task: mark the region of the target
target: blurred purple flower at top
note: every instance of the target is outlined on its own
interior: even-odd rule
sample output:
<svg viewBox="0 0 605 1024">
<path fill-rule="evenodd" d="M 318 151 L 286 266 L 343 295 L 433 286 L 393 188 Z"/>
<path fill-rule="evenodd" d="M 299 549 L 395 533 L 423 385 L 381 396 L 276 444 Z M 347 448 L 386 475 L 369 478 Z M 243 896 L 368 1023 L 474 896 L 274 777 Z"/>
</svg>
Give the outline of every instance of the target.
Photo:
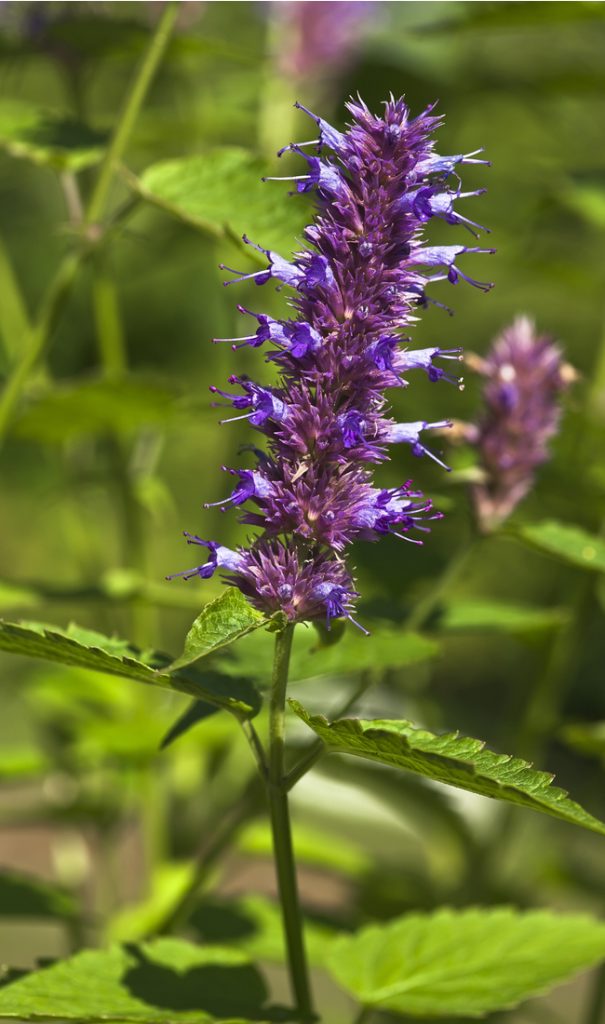
<svg viewBox="0 0 605 1024">
<path fill-rule="evenodd" d="M 285 0 L 273 5 L 283 34 L 278 60 L 281 73 L 288 76 L 305 77 L 318 73 L 325 78 L 339 72 L 349 62 L 360 42 L 374 4 L 371 0 L 360 0 L 356 2 L 321 0 L 314 2 L 307 0 Z"/>
<path fill-rule="evenodd" d="M 563 361 L 561 350 L 549 336 L 537 334 L 534 323 L 526 317 L 518 317 L 494 342 L 486 358 L 467 357 L 467 361 L 486 378 L 483 394 L 485 411 L 478 425 L 469 427 L 466 433 L 467 438 L 477 449 L 485 479 L 472 487 L 472 497 L 479 526 L 482 532 L 490 532 L 508 518 L 533 485 L 536 468 L 548 459 L 548 441 L 557 433 L 561 412 L 561 395 L 575 378 L 575 370 Z"/>
</svg>

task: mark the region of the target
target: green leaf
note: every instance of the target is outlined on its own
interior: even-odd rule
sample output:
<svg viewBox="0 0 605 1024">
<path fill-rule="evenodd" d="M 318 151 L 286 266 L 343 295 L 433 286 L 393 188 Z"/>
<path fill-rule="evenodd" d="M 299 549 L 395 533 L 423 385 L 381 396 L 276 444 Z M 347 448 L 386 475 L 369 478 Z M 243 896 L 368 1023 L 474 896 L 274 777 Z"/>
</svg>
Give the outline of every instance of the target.
<svg viewBox="0 0 605 1024">
<path fill-rule="evenodd" d="M 311 716 L 298 702 L 291 700 L 290 704 L 298 715 L 325 743 L 329 751 L 355 755 L 414 772 L 440 782 L 493 798 L 507 801 L 539 811 L 605 835 L 605 826 L 568 798 L 567 792 L 551 785 L 553 778 L 551 774 L 535 770 L 526 761 L 507 755 L 498 755 L 486 749 L 480 740 L 462 737 L 455 733 L 435 735 L 406 721 L 343 719 L 330 724 L 323 716 Z"/>
<path fill-rule="evenodd" d="M 371 637 L 366 637 L 353 627 L 347 628 L 338 643 L 328 646 L 321 643 L 315 630 L 300 626 L 295 630 L 289 676 L 291 682 L 325 676 L 347 676 L 365 671 L 407 667 L 434 658 L 439 651 L 439 644 L 435 639 L 407 632 L 402 628 L 378 625 L 371 628 Z M 221 663 L 225 670 L 247 671 L 260 682 L 265 681 L 272 662 L 274 638 L 265 632 L 258 632 L 244 640 L 228 652 L 229 662 Z"/>
<path fill-rule="evenodd" d="M 215 652 L 267 624 L 269 620 L 260 612 L 255 609 L 237 589 L 230 588 L 204 607 L 187 634 L 183 654 L 172 663 L 171 670 L 189 665 L 201 658 Z"/>
<path fill-rule="evenodd" d="M 558 194 L 558 198 L 566 208 L 570 209 L 590 225 L 599 229 L 605 229 L 605 189 L 597 185 L 575 184 L 565 189 Z"/>
<path fill-rule="evenodd" d="M 605 721 L 590 723 L 576 723 L 565 726 L 558 735 L 570 747 L 583 754 L 605 759 Z"/>
<path fill-rule="evenodd" d="M 334 831 L 320 829 L 298 823 L 293 828 L 293 838 L 298 861 L 308 865 L 321 868 L 357 879 L 371 869 L 371 861 L 367 853 L 348 838 L 344 839 Z M 257 820 L 247 825 L 242 831 L 237 842 L 238 848 L 247 855 L 261 856 L 271 859 L 273 854 L 273 846 L 271 829 L 269 823 L 262 820 Z"/>
<path fill-rule="evenodd" d="M 0 650 L 116 675 L 187 694 L 240 714 L 254 714 L 259 708 L 259 699 L 256 690 L 247 681 L 221 675 L 214 671 L 201 673 L 191 671 L 169 674 L 166 668 L 170 660 L 167 656 L 152 652 L 140 652 L 126 641 L 112 638 L 72 625 L 65 629 L 38 623 L 12 623 L 0 619 Z"/>
<path fill-rule="evenodd" d="M 218 1018 L 229 1024 L 241 1024 L 245 1021 L 266 1022 L 293 1018 L 279 1009 L 266 1006 L 267 990 L 261 975 L 243 952 L 219 947 L 200 947 L 181 940 L 165 938 L 137 946 L 80 952 L 69 959 L 7 982 L 0 989 L 0 1019 L 95 1022 L 109 1021 L 154 1024 L 206 1024 Z"/>
<path fill-rule="evenodd" d="M 218 711 L 217 707 L 212 705 L 207 702 L 195 700 L 191 703 L 173 724 L 163 737 L 160 744 L 160 749 L 164 750 L 201 721 L 206 719 Z"/>
<path fill-rule="evenodd" d="M 263 247 L 291 250 L 309 218 L 309 207 L 302 196 L 289 197 L 284 193 L 276 195 L 275 186 L 260 180 L 267 171 L 267 166 L 257 156 L 243 149 L 230 147 L 208 151 L 203 154 L 160 162 L 147 168 L 138 179 L 129 176 L 129 182 L 145 199 L 170 212 L 190 225 L 218 237 L 229 234 L 239 241 L 244 233 Z"/>
<path fill-rule="evenodd" d="M 38 749 L 23 749 L 17 748 L 0 751 L 0 781 L 17 781 L 22 778 L 34 778 L 46 774 L 50 767 L 50 763 L 47 757 Z"/>
<path fill-rule="evenodd" d="M 367 637 L 354 628 L 349 628 L 339 643 L 329 647 L 321 646 L 308 637 L 295 645 L 292 658 L 290 675 L 292 680 L 324 675 L 343 675 L 376 669 L 399 668 L 429 660 L 438 653 L 439 647 L 437 642 L 419 634 L 409 633 L 401 629 L 383 626 L 371 628 L 371 637 Z"/>
<path fill-rule="evenodd" d="M 591 534 L 576 526 L 551 520 L 547 520 L 539 523 L 527 525 L 519 528 L 517 536 L 532 546 L 545 553 L 552 555 L 569 564 L 599 572 L 605 572 L 605 541 L 601 538 Z"/>
<path fill-rule="evenodd" d="M 50 166 L 57 170 L 79 171 L 98 162 L 102 157 L 107 135 L 93 130 L 80 122 L 57 111 L 50 111 L 15 99 L 3 99 L 0 103 L 0 146 L 13 156 L 25 158 L 38 164 Z"/>
<path fill-rule="evenodd" d="M 0 873 L 0 917 L 54 918 L 72 919 L 78 916 L 78 905 L 74 896 L 65 890 L 38 879 L 3 869 Z"/>
<path fill-rule="evenodd" d="M 32 608 L 38 606 L 42 603 L 42 597 L 35 589 L 30 587 L 13 583 L 9 581 L 0 580 L 0 609 L 23 609 Z"/>
<path fill-rule="evenodd" d="M 482 600 L 459 600 L 446 607 L 437 624 L 438 628 L 445 631 L 483 631 L 519 634 L 531 633 L 560 627 L 567 621 L 568 615 L 564 609 L 554 608 L 542 608 L 480 599 Z"/>
<path fill-rule="evenodd" d="M 94 379 L 55 389 L 28 403 L 15 420 L 11 429 L 18 437 L 53 444 L 60 444 L 75 437 L 107 433 L 127 435 L 145 426 L 164 424 L 175 412 L 175 392 L 156 380 L 142 376 L 131 376 L 118 381 Z"/>
<path fill-rule="evenodd" d="M 210 896 L 202 900 L 188 921 L 188 928 L 194 929 L 200 941 L 204 943 L 223 942 L 241 949 L 254 959 L 284 963 L 284 944 L 281 911 L 278 905 L 259 895 L 252 895 L 236 900 Z M 306 918 L 304 922 L 305 944 L 308 959 L 312 964 L 323 967 L 327 948 L 337 934 L 333 929 Z"/>
<path fill-rule="evenodd" d="M 342 986 L 365 1006 L 418 1017 L 480 1017 L 490 1012 L 512 1008 L 528 998 L 542 994 L 605 957 L 605 925 L 587 916 L 555 915 L 546 911 L 519 912 L 511 908 L 456 910 L 443 909 L 433 914 L 415 914 L 399 918 L 385 925 L 367 927 L 354 935 L 337 939 L 327 956 L 327 966 Z"/>
</svg>

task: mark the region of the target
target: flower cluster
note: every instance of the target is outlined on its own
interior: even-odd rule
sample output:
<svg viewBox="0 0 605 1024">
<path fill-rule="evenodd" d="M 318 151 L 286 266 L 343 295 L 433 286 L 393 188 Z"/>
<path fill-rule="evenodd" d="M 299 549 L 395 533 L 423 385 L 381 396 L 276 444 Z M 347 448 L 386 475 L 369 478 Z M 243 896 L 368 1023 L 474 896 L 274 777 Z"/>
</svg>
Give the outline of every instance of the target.
<svg viewBox="0 0 605 1024">
<path fill-rule="evenodd" d="M 252 347 L 271 346 L 266 358 L 279 365 L 279 386 L 262 386 L 242 375 L 228 379 L 233 390 L 210 388 L 237 411 L 233 419 L 246 419 L 266 440 L 266 452 L 256 450 L 256 468 L 227 471 L 237 479 L 234 489 L 223 505 L 247 506 L 241 520 L 263 531 L 248 547 L 235 551 L 188 534 L 188 541 L 210 550 L 209 562 L 177 576 L 208 578 L 218 568 L 263 612 L 283 611 L 291 621 L 350 617 L 357 593 L 342 553 L 353 540 L 374 541 L 389 534 L 421 544 L 412 533 L 429 529 L 426 522 L 441 517 L 410 481 L 388 489 L 374 486 L 371 466 L 386 459 L 389 444 L 407 444 L 415 456 L 427 455 L 442 466 L 443 462 L 424 442 L 425 431 L 450 425 L 448 421 L 396 423 L 388 414 L 385 390 L 408 387 L 407 374 L 421 368 L 432 381 L 446 380 L 461 386 L 460 378 L 444 369 L 462 357 L 460 348 L 409 349 L 407 333 L 419 305 L 426 305 L 426 285 L 444 279 L 454 283 L 461 279 L 485 291 L 492 286 L 473 280 L 457 266 L 460 255 L 494 251 L 465 245 L 426 246 L 422 240 L 423 225 L 434 216 L 476 232 L 479 227 L 454 210 L 454 201 L 485 191 L 462 193 L 457 170 L 461 165 L 487 163 L 474 153 L 443 157 L 434 153 L 432 135 L 440 120 L 430 107 L 413 120 L 404 101 L 390 98 L 382 117 L 374 116 L 360 99 L 347 104 L 353 121 L 343 133 L 301 106 L 317 125 L 318 139 L 285 147 L 306 160 L 306 172 L 293 179 L 299 192 L 315 191 L 318 212 L 304 233 L 308 246 L 290 261 L 243 238 L 266 257 L 267 269 L 245 274 L 225 267 L 237 280 L 278 281 L 294 290 L 292 319 L 278 320 L 240 306 L 239 311 L 252 319 L 252 332 L 242 339 L 214 339 Z"/>
<path fill-rule="evenodd" d="M 537 334 L 533 323 L 527 317 L 520 317 L 495 340 L 486 359 L 468 358 L 471 365 L 483 375 L 486 381 L 483 392 L 485 411 L 478 425 L 467 428 L 466 437 L 477 448 L 484 479 L 472 488 L 473 503 L 480 530 L 488 533 L 502 523 L 512 512 L 532 486 L 536 468 L 548 459 L 548 442 L 557 431 L 560 415 L 560 396 L 576 376 L 573 369 L 563 361 L 561 351 L 550 337 Z"/>
</svg>

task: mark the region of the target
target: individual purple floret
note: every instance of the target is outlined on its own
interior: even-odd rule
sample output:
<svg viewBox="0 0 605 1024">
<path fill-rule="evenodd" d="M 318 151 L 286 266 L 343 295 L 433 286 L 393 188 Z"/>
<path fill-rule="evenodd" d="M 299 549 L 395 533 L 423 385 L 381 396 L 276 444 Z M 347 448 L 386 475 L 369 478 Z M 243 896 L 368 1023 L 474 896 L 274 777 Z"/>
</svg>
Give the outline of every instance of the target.
<svg viewBox="0 0 605 1024">
<path fill-rule="evenodd" d="M 533 322 L 526 317 L 518 317 L 495 341 L 485 359 L 472 359 L 471 365 L 486 378 L 483 393 L 485 411 L 478 425 L 469 427 L 465 436 L 476 446 L 485 479 L 472 487 L 473 503 L 479 527 L 484 532 L 491 532 L 508 517 L 533 485 L 536 468 L 548 458 L 548 442 L 557 431 L 561 412 L 561 395 L 575 377 L 573 369 L 563 362 L 561 350 L 549 336 L 537 334 Z"/>
<path fill-rule="evenodd" d="M 483 192 L 461 193 L 457 169 L 466 163 L 486 163 L 473 153 L 442 157 L 433 152 L 432 134 L 440 122 L 430 107 L 414 119 L 403 100 L 390 99 L 381 118 L 372 114 L 361 100 L 348 103 L 352 124 L 342 133 L 302 107 L 319 128 L 318 153 L 329 148 L 331 156 L 304 156 L 298 144 L 289 147 L 305 158 L 304 174 L 292 177 L 300 191 L 315 190 L 316 218 L 304 231 L 306 247 L 287 260 L 244 236 L 244 241 L 266 257 L 267 268 L 251 272 L 230 271 L 241 280 L 263 284 L 272 279 L 293 289 L 291 319 L 279 320 L 238 305 L 248 324 L 241 338 L 216 339 L 237 347 L 265 347 L 266 358 L 278 365 L 278 382 L 267 387 L 242 376 L 229 377 L 230 390 L 211 387 L 220 404 L 234 409 L 221 423 L 245 418 L 266 440 L 266 452 L 250 446 L 258 461 L 253 468 L 226 470 L 235 478 L 233 490 L 217 506 L 240 508 L 240 521 L 261 531 L 248 545 L 235 551 L 188 534 L 188 541 L 210 551 L 207 562 L 177 576 L 208 578 L 218 569 L 267 615 L 280 610 L 292 621 L 351 618 L 357 593 L 343 554 L 353 541 L 376 541 L 388 534 L 416 544 L 439 514 L 410 481 L 392 488 L 377 488 L 373 479 L 373 465 L 387 460 L 390 444 L 406 444 L 414 456 L 426 456 L 447 469 L 429 435 L 451 425 L 448 420 L 397 422 L 390 417 L 385 392 L 406 387 L 417 369 L 434 382 L 444 380 L 462 387 L 461 377 L 445 370 L 461 359 L 461 349 L 448 347 L 412 348 L 408 336 L 430 281 L 465 281 L 484 290 L 491 286 L 473 280 L 458 265 L 468 255 L 494 251 L 460 245 L 427 246 L 423 242 L 424 225 L 433 217 L 477 230 L 479 226 L 456 213 L 454 203 Z"/>
</svg>

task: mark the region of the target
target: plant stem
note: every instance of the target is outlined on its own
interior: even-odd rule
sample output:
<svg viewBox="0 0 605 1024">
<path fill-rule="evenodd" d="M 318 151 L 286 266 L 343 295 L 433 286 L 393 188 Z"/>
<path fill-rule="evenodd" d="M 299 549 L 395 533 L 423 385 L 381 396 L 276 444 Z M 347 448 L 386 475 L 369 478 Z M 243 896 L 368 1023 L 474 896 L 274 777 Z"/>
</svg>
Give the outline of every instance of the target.
<svg viewBox="0 0 605 1024">
<path fill-rule="evenodd" d="M 178 12 L 178 3 L 173 0 L 165 7 L 142 63 L 127 96 L 85 213 L 84 222 L 89 227 L 101 218 L 115 167 L 122 155 L 152 79 L 163 54 Z M 26 350 L 8 380 L 0 401 L 0 446 L 29 376 L 45 350 L 70 291 L 79 266 L 90 250 L 83 248 L 65 256 L 49 286 L 39 315 L 28 339 Z"/>
<path fill-rule="evenodd" d="M 449 589 L 454 582 L 458 580 L 466 566 L 470 555 L 474 549 L 476 542 L 475 537 L 472 537 L 465 541 L 451 561 L 447 565 L 435 584 L 425 597 L 416 603 L 406 622 L 406 630 L 413 631 L 421 629 L 439 603 L 442 597 Z"/>
<path fill-rule="evenodd" d="M 282 919 L 286 943 L 290 978 L 293 995 L 302 1020 L 313 1019 L 313 1013 L 294 858 L 287 792 L 284 779 L 285 762 L 285 703 L 289 664 L 294 626 L 289 625 L 277 634 L 276 639 L 270 707 L 269 740 L 269 756 L 267 789 L 272 829 L 275 864 L 281 903 Z"/>
<path fill-rule="evenodd" d="M 20 361 L 16 364 L 12 373 L 9 377 L 0 401 L 0 445 L 5 434 L 28 378 L 45 349 L 48 340 L 52 335 L 66 300 L 70 292 L 82 255 L 71 253 L 62 261 L 48 289 L 37 321 L 27 340 L 27 346 Z"/>
<path fill-rule="evenodd" d="M 90 225 L 95 222 L 102 216 L 115 169 L 121 158 L 136 121 L 152 79 L 160 63 L 168 42 L 178 13 L 179 3 L 172 0 L 166 4 L 156 27 L 153 37 L 119 115 L 114 132 L 102 163 L 99 174 L 86 209 L 85 222 Z"/>
<path fill-rule="evenodd" d="M 194 868 L 192 877 L 185 891 L 160 924 L 150 934 L 157 935 L 172 934 L 185 924 L 198 903 L 201 890 L 224 851 L 230 847 L 244 825 L 258 814 L 262 807 L 262 792 L 254 775 L 254 785 L 247 788 L 240 802 L 231 813 L 222 817 L 221 821 L 214 830 L 211 843 L 199 853 Z"/>
</svg>

